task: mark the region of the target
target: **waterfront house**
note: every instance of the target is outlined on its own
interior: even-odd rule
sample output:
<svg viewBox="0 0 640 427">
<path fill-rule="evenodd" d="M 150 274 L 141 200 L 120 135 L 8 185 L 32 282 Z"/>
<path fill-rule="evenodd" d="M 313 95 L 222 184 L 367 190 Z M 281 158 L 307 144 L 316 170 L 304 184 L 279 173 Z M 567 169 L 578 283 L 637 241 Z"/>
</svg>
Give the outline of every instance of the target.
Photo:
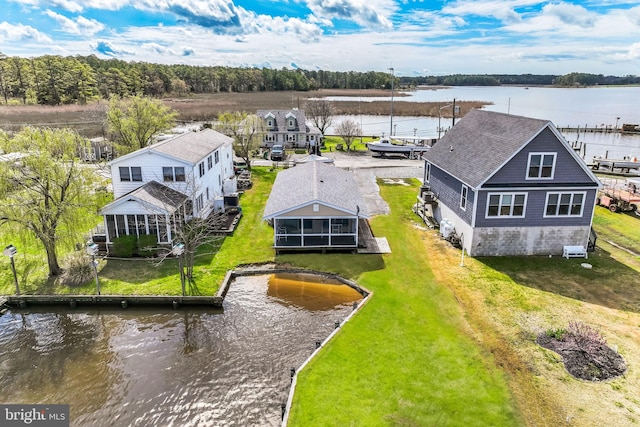
<svg viewBox="0 0 640 427">
<path fill-rule="evenodd" d="M 322 134 L 318 128 L 307 122 L 305 112 L 298 109 L 290 110 L 258 110 L 257 114 L 264 122 L 264 128 L 265 130 L 261 147 L 270 148 L 274 145 L 282 145 L 286 148 L 305 148 L 311 150 L 318 144 L 321 144 Z"/>
<path fill-rule="evenodd" d="M 263 219 L 268 221 L 274 227 L 274 246 L 276 250 L 289 249 L 357 249 L 359 242 L 358 237 L 359 221 L 365 221 L 368 217 L 365 204 L 352 173 L 321 161 L 310 161 L 282 171 L 278 173 L 264 211 Z"/>
<path fill-rule="evenodd" d="M 554 125 L 548 121 L 474 109 L 463 118 L 425 154 L 424 186 L 421 190 L 421 199 L 430 201 L 435 219 L 441 226 L 441 232 L 453 235 L 470 255 L 479 256 L 562 254 L 564 246 L 588 248 L 596 196 L 600 183 L 583 160 L 579 158 Z"/>
<path fill-rule="evenodd" d="M 232 139 L 209 128 L 196 132 L 188 132 L 152 145 L 115 159 L 108 163 L 111 169 L 114 201 L 101 210 L 104 220 L 107 242 L 112 243 L 114 238 L 125 235 L 138 235 L 149 234 L 156 235 L 158 243 L 168 243 L 172 241 L 175 228 L 184 221 L 194 217 L 205 218 L 215 211 L 223 211 L 225 196 L 235 193 L 237 185 L 233 168 Z"/>
</svg>

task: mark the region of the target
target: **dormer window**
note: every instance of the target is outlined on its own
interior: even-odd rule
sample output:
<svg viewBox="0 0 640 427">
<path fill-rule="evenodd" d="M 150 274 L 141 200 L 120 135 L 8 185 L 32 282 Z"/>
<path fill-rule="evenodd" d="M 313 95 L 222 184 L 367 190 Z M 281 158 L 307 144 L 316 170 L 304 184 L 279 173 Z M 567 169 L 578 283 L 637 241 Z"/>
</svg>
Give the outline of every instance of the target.
<svg viewBox="0 0 640 427">
<path fill-rule="evenodd" d="M 295 125 L 295 121 L 293 119 L 289 119 L 289 123 L 288 121 L 289 125 L 288 123 L 289 128 L 293 128 Z"/>
<path fill-rule="evenodd" d="M 556 160 L 556 153 L 531 153 L 529 154 L 527 179 L 553 179 Z"/>
<path fill-rule="evenodd" d="M 273 121 L 272 119 L 268 119 L 267 121 L 267 125 L 269 128 L 273 127 Z"/>
</svg>

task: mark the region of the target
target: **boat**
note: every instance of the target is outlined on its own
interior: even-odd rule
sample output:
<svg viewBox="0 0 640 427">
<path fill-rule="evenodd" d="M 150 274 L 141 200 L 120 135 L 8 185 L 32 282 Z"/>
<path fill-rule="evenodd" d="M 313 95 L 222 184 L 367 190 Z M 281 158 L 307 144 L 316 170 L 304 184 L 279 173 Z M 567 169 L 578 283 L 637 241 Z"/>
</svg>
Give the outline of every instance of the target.
<svg viewBox="0 0 640 427">
<path fill-rule="evenodd" d="M 370 142 L 366 144 L 369 150 L 373 152 L 374 155 L 377 154 L 381 156 L 390 155 L 403 155 L 409 158 L 416 158 L 428 151 L 431 147 L 425 144 L 416 144 L 407 142 L 400 139 L 396 139 L 397 142 L 392 141 L 390 138 L 384 137 L 374 142 Z"/>
</svg>

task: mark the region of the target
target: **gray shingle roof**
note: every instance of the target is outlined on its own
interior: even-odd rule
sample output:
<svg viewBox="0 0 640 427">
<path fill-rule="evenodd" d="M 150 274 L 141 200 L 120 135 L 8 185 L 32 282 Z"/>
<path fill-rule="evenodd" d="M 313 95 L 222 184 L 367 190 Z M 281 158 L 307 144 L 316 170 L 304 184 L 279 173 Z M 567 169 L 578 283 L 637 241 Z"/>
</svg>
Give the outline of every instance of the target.
<svg viewBox="0 0 640 427">
<path fill-rule="evenodd" d="M 182 205 L 183 205 L 188 198 L 185 194 L 161 184 L 156 181 L 150 181 L 129 193 L 124 195 L 113 202 L 107 205 L 101 210 L 103 214 L 109 211 L 110 207 L 120 203 L 124 200 L 134 199 L 145 205 L 157 208 L 172 213 Z"/>
<path fill-rule="evenodd" d="M 546 127 L 551 125 L 550 121 L 481 110 L 472 110 L 456 123 L 424 156 L 429 162 L 446 171 L 471 187 L 476 188 L 489 177 L 502 165 Z"/>
<path fill-rule="evenodd" d="M 258 110 L 256 114 L 263 119 L 270 113 L 275 116 L 276 126 L 276 130 L 285 131 L 287 130 L 287 115 L 292 114 L 295 116 L 298 129 L 303 129 L 301 130 L 307 131 L 306 126 L 306 116 L 303 110 Z"/>
<path fill-rule="evenodd" d="M 201 160 L 210 153 L 220 147 L 228 144 L 232 144 L 233 140 L 232 138 L 211 129 L 206 129 L 196 132 L 188 132 L 152 145 L 148 149 L 179 159 L 195 164 Z"/>
<path fill-rule="evenodd" d="M 361 195 L 356 182 L 352 173 L 323 162 L 315 161 L 301 164 L 278 173 L 264 211 L 263 219 L 271 218 L 280 213 L 316 202 L 348 212 L 354 215 L 359 212 L 360 217 L 368 217 L 366 205 Z"/>
</svg>

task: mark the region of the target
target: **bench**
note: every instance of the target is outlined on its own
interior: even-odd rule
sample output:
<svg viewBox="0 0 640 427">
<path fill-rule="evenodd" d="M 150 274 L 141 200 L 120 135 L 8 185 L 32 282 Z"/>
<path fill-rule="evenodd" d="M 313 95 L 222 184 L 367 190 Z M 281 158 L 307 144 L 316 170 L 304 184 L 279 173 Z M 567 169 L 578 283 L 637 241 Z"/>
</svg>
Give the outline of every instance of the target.
<svg viewBox="0 0 640 427">
<path fill-rule="evenodd" d="M 588 258 L 588 256 L 586 248 L 582 246 L 563 246 L 563 257 L 567 258 L 568 259 L 571 257 L 579 257 Z"/>
</svg>

